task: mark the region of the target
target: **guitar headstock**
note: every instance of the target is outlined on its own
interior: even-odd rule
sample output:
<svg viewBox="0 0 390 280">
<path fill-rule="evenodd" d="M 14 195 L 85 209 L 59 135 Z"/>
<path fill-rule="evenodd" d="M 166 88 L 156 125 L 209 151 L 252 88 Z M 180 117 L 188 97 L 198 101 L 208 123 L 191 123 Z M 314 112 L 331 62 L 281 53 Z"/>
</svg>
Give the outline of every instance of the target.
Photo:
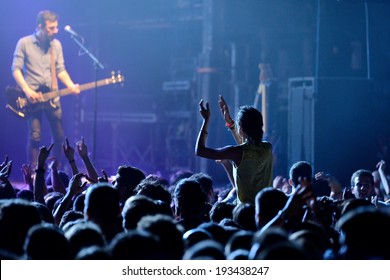
<svg viewBox="0 0 390 280">
<path fill-rule="evenodd" d="M 125 79 L 124 80 L 124 76 L 123 76 L 120 71 L 114 72 L 116 71 L 112 71 L 111 74 L 111 80 L 112 84 L 121 83 L 123 83 Z"/>
</svg>

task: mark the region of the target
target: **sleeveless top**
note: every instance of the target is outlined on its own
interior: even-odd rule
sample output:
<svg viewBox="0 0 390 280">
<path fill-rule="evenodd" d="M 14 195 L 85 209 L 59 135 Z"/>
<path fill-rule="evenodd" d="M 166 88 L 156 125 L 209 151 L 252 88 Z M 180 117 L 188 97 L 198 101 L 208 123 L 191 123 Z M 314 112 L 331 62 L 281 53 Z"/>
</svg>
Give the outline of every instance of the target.
<svg viewBox="0 0 390 280">
<path fill-rule="evenodd" d="M 259 144 L 250 144 L 246 142 L 241 145 L 243 151 L 242 158 L 239 166 L 233 165 L 233 174 L 237 195 L 238 202 L 243 203 L 250 203 L 254 205 L 256 193 L 267 186 L 272 186 L 273 176 L 273 163 L 272 144 L 268 142 L 262 142 Z"/>
</svg>

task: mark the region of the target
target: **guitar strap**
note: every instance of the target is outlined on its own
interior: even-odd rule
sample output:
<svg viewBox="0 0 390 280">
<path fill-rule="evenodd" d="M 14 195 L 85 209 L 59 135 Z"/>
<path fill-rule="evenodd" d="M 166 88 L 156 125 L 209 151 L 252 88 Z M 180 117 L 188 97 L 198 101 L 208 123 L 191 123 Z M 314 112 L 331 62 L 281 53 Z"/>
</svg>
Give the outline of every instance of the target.
<svg viewBox="0 0 390 280">
<path fill-rule="evenodd" d="M 50 55 L 51 73 L 51 89 L 54 90 L 58 90 L 58 84 L 56 75 L 55 62 L 55 58 L 53 42 L 52 41 L 50 48 Z"/>
</svg>

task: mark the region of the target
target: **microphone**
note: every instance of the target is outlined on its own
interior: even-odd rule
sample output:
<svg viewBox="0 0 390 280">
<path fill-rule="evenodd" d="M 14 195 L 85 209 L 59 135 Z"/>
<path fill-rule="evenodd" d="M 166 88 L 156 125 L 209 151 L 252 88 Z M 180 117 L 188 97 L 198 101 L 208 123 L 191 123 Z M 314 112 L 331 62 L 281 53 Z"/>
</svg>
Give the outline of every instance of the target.
<svg viewBox="0 0 390 280">
<path fill-rule="evenodd" d="M 69 25 L 66 25 L 64 28 L 65 31 L 69 33 L 73 36 L 77 37 L 81 37 L 78 33 L 73 30 Z"/>
</svg>

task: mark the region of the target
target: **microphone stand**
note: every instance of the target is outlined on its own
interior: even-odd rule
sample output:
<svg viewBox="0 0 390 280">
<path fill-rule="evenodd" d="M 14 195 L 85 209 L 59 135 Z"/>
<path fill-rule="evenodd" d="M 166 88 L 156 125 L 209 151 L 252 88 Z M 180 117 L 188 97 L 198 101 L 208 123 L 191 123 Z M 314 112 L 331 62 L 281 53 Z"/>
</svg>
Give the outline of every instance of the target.
<svg viewBox="0 0 390 280">
<path fill-rule="evenodd" d="M 84 45 L 81 41 L 77 38 L 78 36 L 71 35 L 71 37 L 75 42 L 91 59 L 95 68 L 95 81 L 94 108 L 93 129 L 93 157 L 92 157 L 95 162 L 96 158 L 96 134 L 97 128 L 96 130 L 97 124 L 97 96 L 98 96 L 97 92 L 98 86 L 97 88 L 98 74 L 98 68 L 102 69 L 103 70 L 105 68 L 101 63 Z"/>
</svg>

